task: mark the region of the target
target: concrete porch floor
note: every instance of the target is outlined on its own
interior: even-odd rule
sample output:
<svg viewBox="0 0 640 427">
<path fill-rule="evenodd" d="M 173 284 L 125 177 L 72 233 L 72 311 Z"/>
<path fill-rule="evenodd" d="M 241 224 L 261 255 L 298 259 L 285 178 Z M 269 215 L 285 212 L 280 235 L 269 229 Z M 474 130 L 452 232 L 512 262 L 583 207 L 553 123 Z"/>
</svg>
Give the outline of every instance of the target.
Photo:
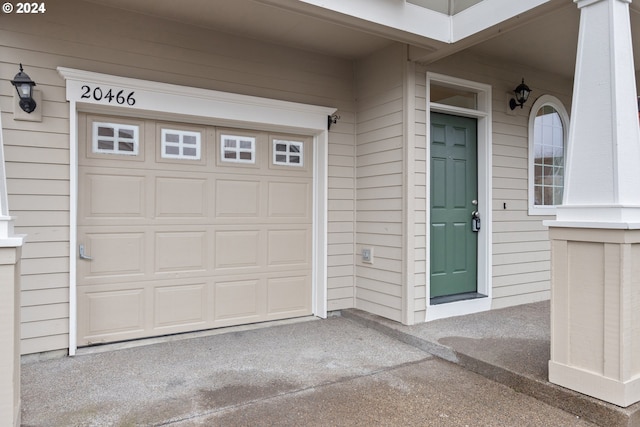
<svg viewBox="0 0 640 427">
<path fill-rule="evenodd" d="M 97 348 L 76 356 L 40 361 L 27 358 L 22 366 L 22 422 L 24 426 L 128 426 L 132 425 L 309 426 L 341 425 L 432 426 L 640 426 L 640 404 L 620 408 L 548 383 L 546 376 L 549 353 L 549 302 L 541 302 L 407 327 L 354 309 L 325 320 L 309 319 L 250 327 L 231 328 L 194 338 L 174 337 L 169 341 L 139 346 L 135 343 Z"/>
</svg>

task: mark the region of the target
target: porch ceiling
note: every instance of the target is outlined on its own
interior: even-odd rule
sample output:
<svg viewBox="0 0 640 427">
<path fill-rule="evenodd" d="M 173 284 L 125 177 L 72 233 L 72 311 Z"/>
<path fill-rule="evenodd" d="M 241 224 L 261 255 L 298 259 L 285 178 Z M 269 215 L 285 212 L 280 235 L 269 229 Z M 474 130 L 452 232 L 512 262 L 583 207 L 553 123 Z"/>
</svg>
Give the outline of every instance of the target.
<svg viewBox="0 0 640 427">
<path fill-rule="evenodd" d="M 268 42 L 350 59 L 363 57 L 393 42 L 385 37 L 378 36 L 345 26 L 291 11 L 253 0 L 85 0 L 87 1 L 142 14 L 176 21 Z"/>
<path fill-rule="evenodd" d="M 541 6 L 479 31 L 451 44 L 396 29 L 387 29 L 335 13 L 331 13 L 314 6 L 303 10 L 282 6 L 293 2 L 289 0 L 185 0 L 178 2 L 171 0 L 84 0 L 138 13 L 164 18 L 297 48 L 349 59 L 363 58 L 397 40 L 417 48 L 412 51 L 412 59 L 425 63 L 432 62 L 461 50 L 468 49 L 481 56 L 539 70 L 550 71 L 564 77 L 573 78 L 579 21 L 579 11 L 572 0 L 550 0 Z M 640 58 L 640 1 L 631 5 L 632 27 L 634 31 L 634 56 Z M 415 4 L 426 6 L 430 4 L 448 3 L 448 0 L 410 0 Z M 472 5 L 463 10 L 471 10 L 474 6 L 490 2 L 475 0 L 460 0 L 460 5 Z"/>
<path fill-rule="evenodd" d="M 527 22 L 502 35 L 484 41 L 470 48 L 476 54 L 490 58 L 494 58 L 538 70 L 544 70 L 553 72 L 563 77 L 572 79 L 574 77 L 580 13 L 579 9 L 571 2 L 567 1 L 564 6 L 550 13 L 536 19 Z M 640 68 L 640 36 L 640 2 L 636 2 L 631 5 L 631 22 L 636 73 Z"/>
<path fill-rule="evenodd" d="M 574 74 L 579 26 L 579 9 L 571 2 L 566 2 L 565 6 L 541 17 L 524 23 L 501 35 L 489 39 L 473 46 L 469 49 L 476 54 L 488 58 L 493 58 L 526 68 L 550 71 L 563 77 L 572 78 Z"/>
</svg>

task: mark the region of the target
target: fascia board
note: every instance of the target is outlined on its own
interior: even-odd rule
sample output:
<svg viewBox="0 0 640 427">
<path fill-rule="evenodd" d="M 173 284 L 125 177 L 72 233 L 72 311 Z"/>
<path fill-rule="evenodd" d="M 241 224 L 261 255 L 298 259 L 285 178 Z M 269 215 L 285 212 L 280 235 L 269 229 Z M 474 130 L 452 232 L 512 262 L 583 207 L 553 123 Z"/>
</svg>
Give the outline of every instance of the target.
<svg viewBox="0 0 640 427">
<path fill-rule="evenodd" d="M 528 0 L 524 1 L 504 0 L 485 0 L 453 16 L 451 26 L 452 33 L 451 42 L 454 43 L 479 32 L 547 3 L 552 0 Z"/>
<path fill-rule="evenodd" d="M 384 0 L 298 0 L 299 2 L 314 6 L 369 22 L 434 40 L 451 43 L 451 17 L 447 15 L 419 6 L 410 3 Z"/>
</svg>

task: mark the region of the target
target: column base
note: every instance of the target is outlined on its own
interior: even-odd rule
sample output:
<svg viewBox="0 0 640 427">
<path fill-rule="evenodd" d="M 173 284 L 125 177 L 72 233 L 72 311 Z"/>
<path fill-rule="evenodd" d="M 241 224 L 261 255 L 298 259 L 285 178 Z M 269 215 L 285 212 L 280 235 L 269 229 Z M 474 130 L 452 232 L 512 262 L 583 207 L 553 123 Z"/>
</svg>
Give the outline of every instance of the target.
<svg viewBox="0 0 640 427">
<path fill-rule="evenodd" d="M 551 333 L 551 359 L 549 363 L 549 381 L 553 383 L 622 407 L 640 402 L 640 230 L 550 227 L 552 262 Z"/>
<path fill-rule="evenodd" d="M 640 376 L 624 383 L 587 371 L 577 368 L 550 361 L 549 364 L 549 382 L 556 384 L 561 386 L 613 404 L 622 407 L 627 407 L 639 401 L 640 401 Z"/>
<path fill-rule="evenodd" d="M 19 427 L 21 419 L 20 379 L 20 271 L 19 267 L 21 251 L 21 247 L 0 247 L 0 385 L 0 425 L 7 426 Z"/>
</svg>

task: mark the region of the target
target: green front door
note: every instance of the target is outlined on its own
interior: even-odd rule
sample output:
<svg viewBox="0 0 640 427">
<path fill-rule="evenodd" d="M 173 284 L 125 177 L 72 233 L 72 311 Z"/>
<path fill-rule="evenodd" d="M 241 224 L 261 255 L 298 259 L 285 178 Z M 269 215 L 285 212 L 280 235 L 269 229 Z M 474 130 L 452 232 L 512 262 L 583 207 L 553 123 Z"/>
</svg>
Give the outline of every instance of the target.
<svg viewBox="0 0 640 427">
<path fill-rule="evenodd" d="M 431 269 L 430 298 L 466 294 L 473 294 L 477 292 L 477 232 L 472 230 L 472 214 L 477 208 L 477 123 L 475 119 L 436 113 L 431 113 L 431 129 L 430 198 L 431 202 L 430 229 L 430 263 Z"/>
</svg>

